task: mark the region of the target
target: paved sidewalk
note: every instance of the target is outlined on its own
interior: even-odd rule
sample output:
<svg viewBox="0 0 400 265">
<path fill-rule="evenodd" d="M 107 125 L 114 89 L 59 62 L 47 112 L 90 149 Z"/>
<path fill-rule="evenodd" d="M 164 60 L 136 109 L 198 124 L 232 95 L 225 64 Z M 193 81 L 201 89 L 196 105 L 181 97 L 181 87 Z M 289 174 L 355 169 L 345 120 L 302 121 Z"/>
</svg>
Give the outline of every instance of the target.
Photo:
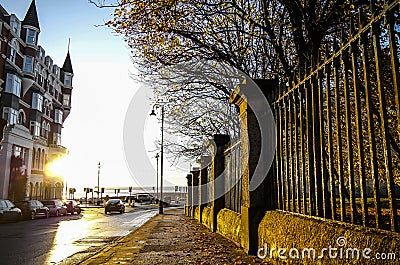
<svg viewBox="0 0 400 265">
<path fill-rule="evenodd" d="M 170 210 L 166 210 L 163 215 L 158 215 L 154 217 L 137 230 L 102 250 L 103 251 L 82 263 L 86 265 L 103 264 L 138 264 L 142 265 L 157 264 L 169 264 L 173 265 L 178 264 L 213 264 L 264 264 L 260 259 L 246 254 L 234 244 L 220 235 L 210 231 L 195 220 L 191 219 L 183 215 L 183 209 L 174 209 Z"/>
</svg>

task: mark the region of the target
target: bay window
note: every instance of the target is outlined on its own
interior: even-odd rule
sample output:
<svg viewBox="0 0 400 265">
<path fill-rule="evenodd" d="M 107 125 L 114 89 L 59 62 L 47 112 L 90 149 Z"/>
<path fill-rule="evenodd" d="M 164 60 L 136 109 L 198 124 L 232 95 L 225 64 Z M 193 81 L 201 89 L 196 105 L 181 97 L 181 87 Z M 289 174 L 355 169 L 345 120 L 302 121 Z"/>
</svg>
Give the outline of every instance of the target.
<svg viewBox="0 0 400 265">
<path fill-rule="evenodd" d="M 36 35 L 37 37 L 37 32 L 35 30 L 31 29 L 27 29 L 26 40 L 26 42 L 27 44 L 36 45 L 37 41 Z"/>
<path fill-rule="evenodd" d="M 7 73 L 7 79 L 6 83 L 5 92 L 13 94 L 19 97 L 20 96 L 21 88 L 21 79 L 17 76 L 13 74 Z"/>
<path fill-rule="evenodd" d="M 12 125 L 17 123 L 18 117 L 18 110 L 12 109 L 14 108 L 4 107 L 3 110 L 3 119 L 6 120 L 7 120 L 8 124 Z"/>
<path fill-rule="evenodd" d="M 29 56 L 25 56 L 24 63 L 23 71 L 27 72 L 33 73 L 33 57 Z"/>
<path fill-rule="evenodd" d="M 55 112 L 54 122 L 60 124 L 62 124 L 63 117 L 63 113 L 62 110 L 56 109 Z"/>
<path fill-rule="evenodd" d="M 70 95 L 68 94 L 64 94 L 63 97 L 63 105 L 66 106 L 70 106 Z"/>
<path fill-rule="evenodd" d="M 40 134 L 40 123 L 36 121 L 31 121 L 30 127 L 32 135 L 37 136 L 41 135 Z"/>
<path fill-rule="evenodd" d="M 32 96 L 32 108 L 37 110 L 42 111 L 43 103 L 43 97 L 42 95 L 37 93 L 33 93 Z"/>
<path fill-rule="evenodd" d="M 68 73 L 65 73 L 64 80 L 64 85 L 69 86 L 73 85 L 72 84 L 72 75 Z"/>
<path fill-rule="evenodd" d="M 61 134 L 59 133 L 54 133 L 53 136 L 53 143 L 59 146 L 61 146 Z"/>
</svg>

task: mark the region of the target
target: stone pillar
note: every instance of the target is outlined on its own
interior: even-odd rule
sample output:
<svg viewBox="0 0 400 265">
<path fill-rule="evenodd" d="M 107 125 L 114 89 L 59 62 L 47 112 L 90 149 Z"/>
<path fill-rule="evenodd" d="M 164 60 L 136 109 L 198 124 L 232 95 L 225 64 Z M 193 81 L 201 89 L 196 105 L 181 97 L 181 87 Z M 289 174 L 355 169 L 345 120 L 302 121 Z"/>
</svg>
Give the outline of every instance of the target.
<svg viewBox="0 0 400 265">
<path fill-rule="evenodd" d="M 245 251 L 250 254 L 256 254 L 258 247 L 258 227 L 260 222 L 265 214 L 266 210 L 274 209 L 275 205 L 273 198 L 274 190 L 274 181 L 271 173 L 265 172 L 270 176 L 265 176 L 261 184 L 255 190 L 250 190 L 250 184 L 259 160 L 261 151 L 261 134 L 260 127 L 255 114 L 248 104 L 246 95 L 242 91 L 248 80 L 244 80 L 246 81 L 234 91 L 230 98 L 231 102 L 239 107 L 240 113 L 239 115 L 241 124 L 240 133 L 241 149 L 242 171 L 242 194 L 241 217 L 241 244 Z M 273 91 L 278 82 L 264 79 L 258 82 L 259 87 L 267 91 Z M 254 102 L 259 103 L 258 107 L 265 105 L 265 102 Z M 263 150 L 267 152 L 275 152 L 274 148 L 273 150 Z M 276 139 L 267 139 L 273 141 Z M 269 99 L 272 97 L 266 97 Z"/>
<path fill-rule="evenodd" d="M 211 213 L 212 217 L 211 230 L 216 233 L 217 227 L 217 215 L 221 209 L 225 208 L 225 178 L 223 174 L 225 167 L 225 161 L 224 152 L 226 144 L 229 143 L 230 139 L 228 135 L 217 134 L 213 136 L 212 153 L 215 155 L 212 161 L 211 166 L 211 181 L 213 182 L 211 196 Z"/>
<path fill-rule="evenodd" d="M 200 212 L 199 221 L 201 224 L 202 220 L 202 213 L 205 206 L 207 206 L 207 197 L 208 189 L 207 191 L 208 184 L 207 186 L 208 178 L 208 165 L 210 164 L 211 158 L 210 156 L 201 156 L 199 160 L 196 162 L 200 163 L 199 185 L 199 202 Z"/>
<path fill-rule="evenodd" d="M 192 176 L 192 191 L 193 197 L 192 210 L 191 217 L 195 217 L 196 210 L 199 206 L 199 178 L 200 172 L 198 168 L 194 168 L 191 172 Z"/>
<path fill-rule="evenodd" d="M 0 152 L 0 198 L 9 199 L 13 200 L 12 194 L 9 194 L 10 178 L 10 168 L 11 164 L 12 148 L 12 144 L 10 143 L 3 143 L 1 144 L 2 148 Z"/>
<path fill-rule="evenodd" d="M 191 216 L 192 209 L 193 203 L 193 198 L 192 181 L 192 174 L 187 174 L 186 179 L 187 177 L 187 189 L 186 202 L 185 213 L 187 216 Z"/>
</svg>

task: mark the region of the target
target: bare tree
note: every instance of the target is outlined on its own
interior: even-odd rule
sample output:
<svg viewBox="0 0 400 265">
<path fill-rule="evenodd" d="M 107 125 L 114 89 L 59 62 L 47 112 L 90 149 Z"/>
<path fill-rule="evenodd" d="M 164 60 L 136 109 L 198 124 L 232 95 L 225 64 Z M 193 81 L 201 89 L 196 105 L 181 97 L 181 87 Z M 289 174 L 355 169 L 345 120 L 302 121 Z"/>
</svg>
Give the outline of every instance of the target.
<svg viewBox="0 0 400 265">
<path fill-rule="evenodd" d="M 154 88 L 156 97 L 168 98 L 173 103 L 167 114 L 171 132 L 188 137 L 194 142 L 200 142 L 213 133 L 232 131 L 221 125 L 229 123 L 233 119 L 228 115 L 219 115 L 208 106 L 218 106 L 219 110 L 229 109 L 228 97 L 234 88 L 234 82 L 226 82 L 226 78 L 218 79 L 208 79 L 209 71 L 199 75 L 199 71 L 192 67 L 201 62 L 216 62 L 241 71 L 253 78 L 276 78 L 287 81 L 293 80 L 298 76 L 302 76 L 319 62 L 322 53 L 321 48 L 324 42 L 331 42 L 340 38 L 343 27 L 348 19 L 361 11 L 370 16 L 370 11 L 363 1 L 341 0 L 304 1 L 296 0 L 257 0 L 253 1 L 241 0 L 122 0 L 109 2 L 94 0 L 88 0 L 100 7 L 114 7 L 114 18 L 106 24 L 118 34 L 123 35 L 132 52 L 132 60 L 138 70 L 141 81 L 150 82 Z M 178 155 L 196 155 L 192 148 L 185 149 L 180 143 L 176 143 L 178 148 L 170 148 Z M 200 112 L 204 126 L 199 127 Z"/>
</svg>

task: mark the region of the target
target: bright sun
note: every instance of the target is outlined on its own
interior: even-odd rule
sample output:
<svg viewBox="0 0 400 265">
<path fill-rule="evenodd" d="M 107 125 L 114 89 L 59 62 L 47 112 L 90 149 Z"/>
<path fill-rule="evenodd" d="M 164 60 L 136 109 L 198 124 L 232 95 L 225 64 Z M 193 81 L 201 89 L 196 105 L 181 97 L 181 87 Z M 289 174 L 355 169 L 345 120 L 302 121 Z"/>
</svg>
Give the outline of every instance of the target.
<svg viewBox="0 0 400 265">
<path fill-rule="evenodd" d="M 69 159 L 68 155 L 64 155 L 64 156 L 57 158 L 46 165 L 45 171 L 46 175 L 51 176 L 58 176 L 65 177 L 67 176 L 68 164 Z"/>
</svg>

